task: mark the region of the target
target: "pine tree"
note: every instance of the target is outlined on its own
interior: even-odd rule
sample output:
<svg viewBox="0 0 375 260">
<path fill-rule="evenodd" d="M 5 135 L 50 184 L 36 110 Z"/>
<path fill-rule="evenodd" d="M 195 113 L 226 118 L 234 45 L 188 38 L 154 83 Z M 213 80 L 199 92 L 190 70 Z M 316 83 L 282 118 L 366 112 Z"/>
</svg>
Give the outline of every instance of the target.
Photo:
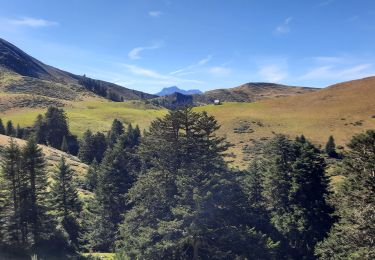
<svg viewBox="0 0 375 260">
<path fill-rule="evenodd" d="M 124 127 L 122 123 L 117 119 L 114 119 L 110 130 L 108 133 L 108 138 L 107 136 L 108 142 L 107 140 L 108 146 L 112 148 L 115 144 L 117 140 L 124 132 Z"/>
<path fill-rule="evenodd" d="M 13 124 L 11 120 L 9 120 L 8 122 L 7 120 L 6 131 L 6 135 L 11 136 L 15 136 L 15 130 Z"/>
<path fill-rule="evenodd" d="M 80 140 L 80 144 L 79 149 L 78 156 L 80 159 L 82 161 L 89 164 L 93 161 L 95 155 L 94 146 L 94 142 L 92 132 L 89 130 L 87 130 L 83 135 L 82 139 Z"/>
<path fill-rule="evenodd" d="M 0 134 L 5 135 L 6 133 L 4 125 L 2 119 L 0 119 Z"/>
<path fill-rule="evenodd" d="M 330 215 L 334 212 L 326 201 L 326 197 L 329 193 L 328 188 L 328 181 L 324 174 L 325 164 L 323 159 L 316 148 L 304 138 L 299 138 L 294 142 L 282 135 L 278 135 L 272 140 L 268 144 L 265 151 L 265 155 L 263 181 L 263 195 L 265 199 L 267 207 L 271 217 L 271 223 L 282 236 L 285 252 L 294 258 L 301 259 L 309 259 L 314 258 L 314 254 L 313 249 L 317 242 L 321 241 L 329 230 L 333 220 Z"/>
<path fill-rule="evenodd" d="M 36 142 L 40 144 L 46 144 L 47 142 L 47 134 L 46 125 L 43 117 L 40 113 L 37 117 L 35 122 L 34 123 L 33 127 L 35 130 L 35 134 Z"/>
<path fill-rule="evenodd" d="M 331 135 L 328 140 L 325 147 L 325 151 L 328 156 L 332 158 L 336 158 L 337 156 L 336 147 L 334 139 L 332 135 Z"/>
<path fill-rule="evenodd" d="M 95 160 L 99 163 L 101 163 L 103 159 L 105 152 L 107 148 L 107 142 L 106 138 L 104 134 L 100 132 L 97 132 L 93 137 L 93 142 L 94 152 L 93 150 L 94 156 L 94 160 Z"/>
<path fill-rule="evenodd" d="M 155 120 L 146 134 L 140 147 L 145 169 L 128 193 L 129 200 L 134 206 L 125 213 L 125 221 L 121 227 L 122 245 L 127 256 L 131 258 L 170 259 L 226 258 L 230 259 L 239 258 L 253 258 L 258 257 L 267 259 L 271 257 L 274 244 L 263 234 L 252 227 L 246 225 L 244 208 L 246 201 L 233 173 L 228 170 L 221 154 L 226 150 L 228 146 L 224 139 L 216 136 L 215 132 L 219 127 L 215 119 L 204 113 L 195 113 L 190 109 L 170 112 L 165 118 Z"/>
<path fill-rule="evenodd" d="M 4 197 L 2 212 L 2 218 L 5 219 L 1 229 L 3 236 L 2 241 L 10 245 L 20 246 L 26 239 L 25 229 L 23 228 L 22 213 L 24 211 L 22 208 L 25 204 L 21 193 L 24 189 L 25 183 L 21 173 L 21 153 L 20 149 L 13 139 L 11 139 L 8 146 L 4 150 L 2 156 L 2 162 L 1 167 L 2 169 L 0 178 L 2 186 L 1 192 Z"/>
<path fill-rule="evenodd" d="M 69 153 L 69 147 L 68 145 L 66 136 L 64 136 L 62 142 L 60 150 L 64 152 Z"/>
<path fill-rule="evenodd" d="M 100 166 L 96 160 L 94 158 L 94 160 L 89 167 L 89 168 L 85 177 L 85 188 L 90 191 L 94 191 L 96 189 L 98 180 L 98 176 L 99 166 Z"/>
<path fill-rule="evenodd" d="M 348 145 L 350 152 L 346 155 L 343 163 L 338 172 L 346 177 L 333 198 L 333 200 L 337 208 L 339 222 L 334 225 L 326 239 L 316 247 L 316 252 L 320 259 L 375 259 L 375 173 L 375 131 L 370 130 L 365 133 L 354 136 Z"/>
<path fill-rule="evenodd" d="M 57 149 L 60 149 L 62 144 L 63 138 L 64 136 L 68 136 L 70 135 L 68 123 L 66 114 L 63 109 L 60 109 L 56 107 L 49 107 L 44 117 L 44 120 L 46 132 L 46 139 L 48 143 L 48 144 Z"/>
<path fill-rule="evenodd" d="M 128 208 L 125 200 L 125 196 L 132 185 L 135 179 L 134 173 L 139 166 L 134 163 L 133 155 L 124 148 L 120 144 L 116 144 L 114 148 L 106 152 L 105 156 L 96 175 L 95 199 L 96 201 L 92 211 L 96 214 L 90 221 L 96 225 L 96 228 L 86 234 L 86 237 L 90 237 L 89 241 L 89 245 L 92 250 L 102 250 L 106 251 L 114 249 L 114 244 L 116 240 L 116 235 L 119 224 L 123 221 L 123 214 Z"/>
<path fill-rule="evenodd" d="M 47 190 L 48 184 L 48 179 L 45 168 L 45 160 L 41 148 L 39 148 L 34 138 L 30 138 L 22 150 L 22 170 L 28 181 L 28 189 L 26 193 L 29 205 L 27 220 L 27 222 L 30 227 L 31 235 L 33 244 L 37 244 L 51 235 L 51 224 L 50 219 L 47 213 L 48 208 L 47 201 L 48 194 Z"/>
<path fill-rule="evenodd" d="M 78 191 L 74 185 L 73 178 L 74 173 L 70 167 L 66 162 L 65 158 L 62 157 L 58 166 L 53 176 L 53 182 L 50 193 L 51 197 L 51 201 L 56 214 L 59 218 L 59 221 L 68 235 L 70 240 L 73 245 L 78 245 L 79 230 L 78 217 L 81 210 L 81 204 L 78 198 Z"/>
</svg>

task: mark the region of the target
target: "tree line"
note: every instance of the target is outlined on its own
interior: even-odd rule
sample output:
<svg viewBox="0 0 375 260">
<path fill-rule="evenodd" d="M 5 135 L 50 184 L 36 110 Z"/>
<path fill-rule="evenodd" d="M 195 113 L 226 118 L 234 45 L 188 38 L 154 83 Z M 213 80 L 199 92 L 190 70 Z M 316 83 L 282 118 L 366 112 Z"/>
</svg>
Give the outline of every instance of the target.
<svg viewBox="0 0 375 260">
<path fill-rule="evenodd" d="M 125 126 L 116 119 L 107 134 L 87 131 L 80 141 L 79 157 L 90 166 L 83 183 L 77 183 L 74 174 L 63 158 L 53 174 L 47 172 L 42 154 L 32 137 L 22 149 L 12 141 L 4 151 L 2 169 L 0 233 L 5 248 L 20 247 L 34 249 L 46 243 L 71 252 L 114 252 L 125 259 L 373 259 L 375 255 L 374 245 L 375 229 L 374 223 L 375 209 L 375 131 L 370 131 L 354 136 L 348 145 L 349 151 L 339 156 L 336 172 L 345 178 L 334 194 L 326 173 L 326 155 L 303 136 L 291 139 L 284 135 L 276 135 L 262 147 L 262 153 L 254 158 L 247 170 L 231 169 L 225 159 L 230 144 L 223 138 L 216 135 L 219 125 L 213 117 L 204 112 L 198 113 L 188 108 L 171 112 L 163 118 L 153 121 L 149 129 L 141 134 L 139 127 Z M 333 156 L 338 157 L 332 137 L 324 150 L 334 152 Z M 78 196 L 77 185 L 83 191 L 89 192 L 90 196 Z"/>
</svg>

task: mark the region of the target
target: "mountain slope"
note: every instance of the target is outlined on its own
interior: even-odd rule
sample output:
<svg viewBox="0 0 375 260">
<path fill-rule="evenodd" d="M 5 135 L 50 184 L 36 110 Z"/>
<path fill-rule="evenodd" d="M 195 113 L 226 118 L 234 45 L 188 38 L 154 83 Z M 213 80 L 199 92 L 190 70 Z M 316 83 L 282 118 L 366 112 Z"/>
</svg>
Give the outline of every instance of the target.
<svg viewBox="0 0 375 260">
<path fill-rule="evenodd" d="M 203 93 L 201 91 L 197 89 L 185 90 L 179 88 L 175 86 L 170 87 L 164 88 L 159 92 L 154 95 L 161 96 L 165 96 L 170 95 L 176 93 L 184 94 L 185 95 L 199 94 Z"/>
<path fill-rule="evenodd" d="M 227 89 L 218 89 L 205 92 L 200 95 L 194 95 L 194 99 L 195 103 L 200 104 L 208 104 L 213 103 L 214 100 L 219 100 L 222 102 L 253 102 L 266 99 L 272 98 L 289 96 L 296 95 L 316 91 L 317 89 L 313 88 L 289 86 L 271 83 L 248 83 L 242 85 L 238 87 Z"/>
<path fill-rule="evenodd" d="M 215 116 L 222 126 L 218 132 L 235 145 L 231 150 L 236 164 L 246 168 L 246 163 L 241 161 L 252 157 L 258 144 L 268 139 L 276 133 L 288 134 L 292 137 L 303 134 L 317 144 L 324 146 L 330 135 L 334 136 L 337 145 L 345 146 L 352 136 L 367 129 L 375 129 L 375 77 L 368 78 L 346 82 L 334 85 L 327 88 L 312 92 L 294 96 L 270 99 L 252 103 L 225 103 L 220 106 L 208 105 L 195 108 L 199 111 L 205 110 L 210 114 Z"/>
<path fill-rule="evenodd" d="M 5 93 L 26 94 L 30 94 L 42 96 L 46 99 L 53 98 L 51 99 L 73 100 L 85 100 L 87 97 L 92 98 L 101 96 L 115 101 L 149 99 L 157 96 L 133 90 L 111 83 L 73 74 L 53 67 L 45 64 L 27 54 L 12 44 L 0 38 L 0 91 Z M 55 100 L 50 100 L 51 104 Z M 26 96 L 21 97 L 26 99 Z"/>
</svg>

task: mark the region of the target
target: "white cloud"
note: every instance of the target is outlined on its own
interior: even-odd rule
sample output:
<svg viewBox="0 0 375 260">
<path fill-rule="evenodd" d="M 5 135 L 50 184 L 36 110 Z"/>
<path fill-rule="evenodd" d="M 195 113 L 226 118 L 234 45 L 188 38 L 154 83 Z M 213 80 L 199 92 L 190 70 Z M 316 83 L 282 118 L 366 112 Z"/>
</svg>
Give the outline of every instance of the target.
<svg viewBox="0 0 375 260">
<path fill-rule="evenodd" d="M 157 79 L 168 79 L 168 77 L 166 76 L 164 76 L 152 70 L 147 69 L 133 65 L 127 64 L 123 64 L 123 66 L 127 68 L 130 72 L 136 75 L 152 78 Z"/>
<path fill-rule="evenodd" d="M 265 65 L 261 66 L 258 73 L 261 77 L 263 81 L 272 82 L 279 82 L 283 80 L 288 77 L 288 72 L 284 69 L 278 65 L 272 64 L 270 65 Z"/>
<path fill-rule="evenodd" d="M 283 23 L 279 25 L 275 28 L 274 33 L 279 35 L 283 34 L 286 34 L 290 32 L 291 31 L 290 24 L 293 18 L 294 17 L 289 17 L 285 19 Z"/>
<path fill-rule="evenodd" d="M 7 19 L 8 23 L 12 25 L 19 26 L 24 26 L 36 28 L 39 27 L 43 27 L 54 26 L 58 25 L 58 23 L 53 21 L 50 21 L 42 19 L 27 17 L 22 17 L 24 18 L 14 19 Z"/>
<path fill-rule="evenodd" d="M 128 57 L 133 60 L 140 59 L 141 59 L 140 53 L 143 51 L 147 50 L 151 50 L 158 49 L 163 45 L 160 43 L 156 43 L 156 44 L 149 46 L 140 46 L 133 49 L 128 53 Z"/>
<path fill-rule="evenodd" d="M 203 82 L 198 80 L 188 79 L 177 77 L 172 76 L 168 75 L 164 75 L 153 70 L 148 69 L 140 67 L 135 65 L 127 64 L 120 64 L 124 67 L 131 73 L 136 76 L 139 76 L 147 79 L 146 80 L 137 79 L 138 82 L 142 81 L 145 82 L 151 82 L 146 78 L 149 78 L 153 79 L 152 84 L 156 84 L 156 82 L 160 82 L 157 84 L 164 85 L 170 85 L 182 83 L 187 83 L 202 84 Z"/>
<path fill-rule="evenodd" d="M 209 55 L 204 58 L 200 60 L 196 63 L 188 66 L 184 68 L 179 69 L 170 73 L 170 75 L 180 75 L 178 76 L 193 74 L 198 72 L 193 70 L 199 67 L 203 66 L 210 62 L 213 56 L 211 55 Z"/>
<path fill-rule="evenodd" d="M 163 13 L 160 11 L 149 11 L 149 16 L 156 18 L 160 17 Z"/>
<path fill-rule="evenodd" d="M 226 67 L 216 66 L 217 67 L 213 67 L 209 69 L 209 73 L 214 76 L 216 77 L 221 76 L 219 77 L 224 76 L 229 76 L 231 73 L 231 69 Z"/>
<path fill-rule="evenodd" d="M 366 63 L 364 64 L 360 64 L 349 67 L 342 68 L 338 68 L 332 65 L 321 66 L 313 69 L 304 74 L 300 79 L 307 80 L 313 80 L 320 79 L 318 80 L 326 79 L 324 80 L 330 79 L 338 81 L 341 80 L 341 81 L 345 80 L 354 79 L 370 76 L 374 75 L 375 73 L 374 69 L 372 64 Z"/>
<path fill-rule="evenodd" d="M 327 0 L 323 1 L 317 4 L 316 7 L 321 7 L 326 6 L 331 4 L 336 0 Z"/>
</svg>

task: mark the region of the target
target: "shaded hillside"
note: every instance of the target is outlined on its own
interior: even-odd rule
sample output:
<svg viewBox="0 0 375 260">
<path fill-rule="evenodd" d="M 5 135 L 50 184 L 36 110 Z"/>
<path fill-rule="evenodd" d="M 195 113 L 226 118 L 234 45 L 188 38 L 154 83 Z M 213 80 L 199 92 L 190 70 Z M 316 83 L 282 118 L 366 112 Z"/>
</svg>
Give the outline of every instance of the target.
<svg viewBox="0 0 375 260">
<path fill-rule="evenodd" d="M 49 98 L 54 98 L 68 100 L 86 99 L 84 98 L 91 95 L 86 92 L 91 92 L 97 95 L 115 101 L 132 100 L 149 99 L 157 96 L 129 89 L 118 85 L 104 81 L 91 79 L 87 77 L 73 74 L 53 67 L 45 64 L 27 54 L 12 44 L 0 38 L 0 81 L 1 91 L 9 93 L 16 93 L 40 95 Z"/>
<path fill-rule="evenodd" d="M 219 132 L 235 145 L 232 149 L 234 159 L 237 165 L 246 166 L 241 160 L 250 158 L 256 151 L 258 145 L 277 133 L 284 133 L 294 137 L 303 134 L 317 144 L 324 145 L 330 135 L 333 135 L 338 145 L 345 146 L 352 136 L 367 129 L 375 129 L 375 77 L 340 83 L 321 90 L 294 96 L 272 99 L 251 103 L 225 103 L 221 106 L 212 105 L 197 107 L 196 110 L 205 110 L 214 115 L 222 126 Z"/>
<path fill-rule="evenodd" d="M 192 106 L 193 104 L 193 97 L 190 95 L 186 95 L 176 92 L 175 93 L 165 96 L 152 99 L 151 102 L 152 104 L 173 110 L 187 106 Z"/>
<path fill-rule="evenodd" d="M 289 96 L 301 94 L 318 90 L 314 88 L 301 87 L 287 86 L 278 84 L 270 83 L 248 83 L 242 85 L 238 87 L 227 89 L 218 89 L 205 92 L 199 95 L 194 95 L 194 102 L 198 104 L 210 104 L 214 102 L 214 100 L 219 100 L 222 102 L 253 102 L 266 99 L 272 98 Z"/>
</svg>

